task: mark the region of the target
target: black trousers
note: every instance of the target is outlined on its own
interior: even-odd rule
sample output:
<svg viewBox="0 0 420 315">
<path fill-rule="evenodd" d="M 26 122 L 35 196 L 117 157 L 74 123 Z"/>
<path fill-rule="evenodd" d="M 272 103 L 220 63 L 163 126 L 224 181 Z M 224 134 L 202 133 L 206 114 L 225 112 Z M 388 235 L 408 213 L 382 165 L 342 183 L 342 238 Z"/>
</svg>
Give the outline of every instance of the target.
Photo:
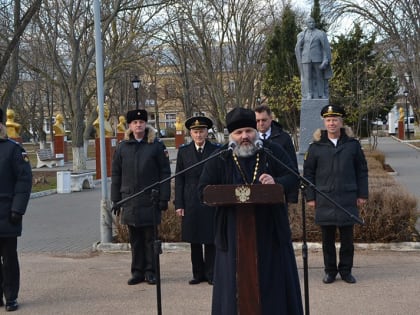
<svg viewBox="0 0 420 315">
<path fill-rule="evenodd" d="M 2 298 L 4 293 L 6 301 L 12 301 L 17 299 L 19 290 L 20 282 L 20 272 L 17 251 L 17 237 L 8 237 L 4 238 L 0 238 L 0 246 L 1 268 L 0 277 L 1 289 L 1 293 L 0 297 Z"/>
<path fill-rule="evenodd" d="M 155 273 L 154 241 L 154 230 L 153 226 L 143 227 L 138 227 L 128 226 L 129 232 L 129 241 L 130 241 L 132 257 L 131 270 L 132 275 L 136 277 L 143 277 L 146 275 L 154 275 Z"/>
<path fill-rule="evenodd" d="M 215 244 L 204 244 L 191 243 L 191 257 L 193 277 L 196 279 L 200 279 L 213 280 L 213 274 L 215 255 Z"/>
<path fill-rule="evenodd" d="M 322 241 L 325 272 L 329 274 L 335 275 L 339 272 L 341 276 L 344 276 L 350 274 L 353 266 L 354 249 L 353 238 L 353 225 L 349 226 L 342 226 L 338 227 L 334 226 L 321 226 L 322 234 Z M 336 233 L 337 228 L 338 228 L 340 236 L 339 262 L 337 267 L 336 249 L 335 245 Z"/>
</svg>

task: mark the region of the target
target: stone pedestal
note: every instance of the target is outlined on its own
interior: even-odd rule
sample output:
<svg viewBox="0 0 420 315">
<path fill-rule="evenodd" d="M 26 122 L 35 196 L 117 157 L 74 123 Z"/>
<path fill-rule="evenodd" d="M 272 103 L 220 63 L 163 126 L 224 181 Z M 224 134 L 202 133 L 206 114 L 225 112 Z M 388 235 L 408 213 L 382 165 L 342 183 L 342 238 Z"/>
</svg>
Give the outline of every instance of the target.
<svg viewBox="0 0 420 315">
<path fill-rule="evenodd" d="M 398 138 L 402 140 L 404 140 L 405 136 L 405 125 L 403 121 L 398 121 Z"/>
<path fill-rule="evenodd" d="M 180 145 L 184 144 L 184 131 L 182 130 L 176 130 L 175 137 L 175 147 L 178 149 Z"/>
<path fill-rule="evenodd" d="M 55 135 L 54 138 L 54 153 L 56 157 L 64 158 L 64 162 L 68 162 L 67 145 L 67 136 L 61 135 Z"/>
<path fill-rule="evenodd" d="M 106 167 L 106 171 L 107 177 L 111 177 L 111 170 L 113 154 L 114 154 L 118 141 L 116 137 L 105 137 L 105 145 Z M 95 142 L 96 164 L 96 179 L 101 179 L 101 163 L 100 144 L 100 140 L 99 138 L 95 138 Z"/>
<path fill-rule="evenodd" d="M 126 133 L 121 132 L 117 132 L 117 141 L 120 142 L 123 140 L 124 140 L 125 134 Z"/>
<path fill-rule="evenodd" d="M 310 144 L 313 139 L 313 134 L 316 129 L 324 127 L 322 118 L 320 112 L 323 107 L 329 104 L 329 99 L 302 99 L 301 108 L 300 122 L 299 141 L 299 155 L 304 155 L 308 149 Z"/>
</svg>

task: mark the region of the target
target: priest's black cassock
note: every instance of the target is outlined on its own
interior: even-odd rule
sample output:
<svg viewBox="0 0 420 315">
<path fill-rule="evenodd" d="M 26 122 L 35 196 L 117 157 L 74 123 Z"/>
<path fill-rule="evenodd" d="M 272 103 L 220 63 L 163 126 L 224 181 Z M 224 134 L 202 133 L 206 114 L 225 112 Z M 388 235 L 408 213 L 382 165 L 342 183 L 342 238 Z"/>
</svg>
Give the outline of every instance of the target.
<svg viewBox="0 0 420 315">
<path fill-rule="evenodd" d="M 303 314 L 301 294 L 295 256 L 292 244 L 286 203 L 276 205 L 264 205 L 256 206 L 255 211 L 259 282 L 262 310 L 261 315 L 298 315 Z M 236 315 L 238 308 L 237 303 L 236 270 L 236 210 L 232 207 L 217 207 L 216 212 L 216 226 L 215 237 L 216 253 L 212 307 L 212 315 Z M 199 187 L 201 194 L 206 185 L 229 184 L 259 184 L 258 179 L 263 172 L 271 175 L 277 184 L 282 184 L 285 192 L 296 184 L 297 178 L 263 151 L 259 152 L 251 157 L 234 159 L 231 151 L 207 162 L 200 177 Z M 294 170 L 293 164 L 286 153 L 279 145 L 273 143 L 268 145 L 273 154 Z M 220 149 L 226 149 L 227 145 Z"/>
</svg>

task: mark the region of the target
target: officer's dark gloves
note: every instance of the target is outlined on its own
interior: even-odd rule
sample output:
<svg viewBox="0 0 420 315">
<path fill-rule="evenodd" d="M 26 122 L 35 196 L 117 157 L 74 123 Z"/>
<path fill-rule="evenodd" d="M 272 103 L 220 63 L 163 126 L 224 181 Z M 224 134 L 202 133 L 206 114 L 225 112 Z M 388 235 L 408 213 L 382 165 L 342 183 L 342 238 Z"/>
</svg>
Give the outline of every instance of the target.
<svg viewBox="0 0 420 315">
<path fill-rule="evenodd" d="M 22 221 L 22 215 L 16 212 L 14 212 L 12 211 L 10 215 L 10 223 L 14 225 L 17 225 L 21 223 Z"/>
<path fill-rule="evenodd" d="M 111 211 L 115 216 L 119 216 L 121 212 L 121 206 L 120 206 L 113 202 L 112 205 Z"/>
<path fill-rule="evenodd" d="M 168 201 L 162 200 L 160 200 L 159 203 L 159 210 L 163 211 L 168 209 Z"/>
</svg>

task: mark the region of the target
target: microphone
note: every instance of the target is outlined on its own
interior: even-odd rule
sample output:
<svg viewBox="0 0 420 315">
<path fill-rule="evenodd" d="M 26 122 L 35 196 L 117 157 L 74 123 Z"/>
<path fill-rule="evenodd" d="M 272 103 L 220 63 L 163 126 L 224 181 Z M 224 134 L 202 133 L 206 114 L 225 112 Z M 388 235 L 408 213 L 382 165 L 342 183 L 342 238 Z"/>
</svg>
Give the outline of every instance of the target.
<svg viewBox="0 0 420 315">
<path fill-rule="evenodd" d="M 233 151 L 237 145 L 236 142 L 232 141 L 230 141 L 228 145 L 227 151 L 228 150 L 229 150 Z"/>
<path fill-rule="evenodd" d="M 263 141 L 259 139 L 255 141 L 255 146 L 260 150 L 264 150 L 264 148 Z"/>
</svg>

